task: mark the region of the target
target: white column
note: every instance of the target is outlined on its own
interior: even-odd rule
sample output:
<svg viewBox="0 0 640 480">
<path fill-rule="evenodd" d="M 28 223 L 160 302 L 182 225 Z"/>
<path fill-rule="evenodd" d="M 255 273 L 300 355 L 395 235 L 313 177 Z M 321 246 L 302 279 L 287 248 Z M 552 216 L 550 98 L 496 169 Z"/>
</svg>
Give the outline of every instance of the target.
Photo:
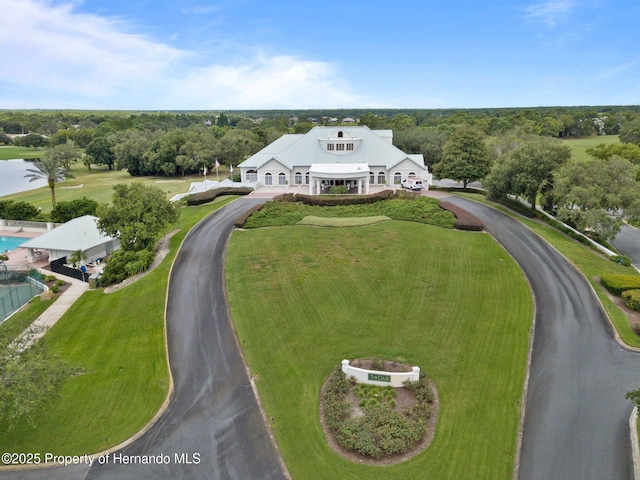
<svg viewBox="0 0 640 480">
<path fill-rule="evenodd" d="M 369 185 L 370 185 L 369 181 L 370 175 L 367 175 L 365 178 L 365 194 L 369 195 Z"/>
<path fill-rule="evenodd" d="M 312 175 L 309 175 L 309 195 L 313 195 L 313 191 L 314 179 Z"/>
<path fill-rule="evenodd" d="M 356 182 L 357 182 L 358 190 L 358 195 L 362 194 L 362 179 L 357 179 Z"/>
</svg>

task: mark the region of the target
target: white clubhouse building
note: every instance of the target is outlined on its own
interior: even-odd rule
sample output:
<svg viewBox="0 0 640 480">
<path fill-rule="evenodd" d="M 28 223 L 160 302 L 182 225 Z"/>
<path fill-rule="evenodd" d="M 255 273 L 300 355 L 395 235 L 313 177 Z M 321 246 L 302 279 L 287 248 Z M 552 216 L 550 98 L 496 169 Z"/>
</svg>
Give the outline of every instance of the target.
<svg viewBox="0 0 640 480">
<path fill-rule="evenodd" d="M 422 180 L 427 189 L 432 182 L 432 177 L 424 163 L 423 154 L 406 154 L 392 144 L 392 130 L 371 130 L 365 126 L 334 126 L 332 127 L 316 127 L 305 134 L 286 134 L 238 165 L 241 172 L 242 182 L 255 183 L 259 186 L 307 186 L 309 194 L 328 193 L 332 185 L 345 185 L 350 193 L 367 194 L 371 185 L 400 185 L 401 181 L 410 176 L 414 176 Z"/>
</svg>

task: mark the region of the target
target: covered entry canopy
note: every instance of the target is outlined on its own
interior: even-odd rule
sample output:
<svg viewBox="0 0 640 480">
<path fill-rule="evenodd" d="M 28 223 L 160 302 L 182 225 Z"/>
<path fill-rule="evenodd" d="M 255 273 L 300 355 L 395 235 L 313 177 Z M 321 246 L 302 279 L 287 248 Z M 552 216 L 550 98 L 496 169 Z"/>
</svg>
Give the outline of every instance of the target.
<svg viewBox="0 0 640 480">
<path fill-rule="evenodd" d="M 362 185 L 365 185 L 366 194 L 369 189 L 369 175 L 370 171 L 368 163 L 312 163 L 309 172 L 310 181 L 309 182 L 309 191 L 311 195 L 315 185 L 319 194 L 321 190 L 321 181 L 330 179 L 349 180 L 357 181 L 358 193 L 362 193 Z"/>
</svg>

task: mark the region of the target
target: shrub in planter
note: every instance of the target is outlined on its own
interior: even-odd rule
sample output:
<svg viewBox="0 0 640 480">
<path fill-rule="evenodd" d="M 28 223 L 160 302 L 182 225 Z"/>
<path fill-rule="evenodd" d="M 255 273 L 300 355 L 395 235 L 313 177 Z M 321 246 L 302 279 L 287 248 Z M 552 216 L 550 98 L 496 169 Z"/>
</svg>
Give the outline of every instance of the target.
<svg viewBox="0 0 640 480">
<path fill-rule="evenodd" d="M 627 290 L 622 293 L 622 297 L 625 301 L 625 304 L 631 309 L 635 311 L 640 311 L 640 289 L 636 289 L 632 290 Z"/>
<path fill-rule="evenodd" d="M 611 293 L 617 296 L 621 296 L 622 292 L 629 290 L 640 289 L 640 276 L 636 275 L 612 274 L 605 274 L 601 276 L 601 284 Z"/>
<path fill-rule="evenodd" d="M 330 194 L 344 194 L 348 193 L 348 190 L 346 186 L 338 185 L 334 186 L 332 186 L 329 191 Z"/>
</svg>

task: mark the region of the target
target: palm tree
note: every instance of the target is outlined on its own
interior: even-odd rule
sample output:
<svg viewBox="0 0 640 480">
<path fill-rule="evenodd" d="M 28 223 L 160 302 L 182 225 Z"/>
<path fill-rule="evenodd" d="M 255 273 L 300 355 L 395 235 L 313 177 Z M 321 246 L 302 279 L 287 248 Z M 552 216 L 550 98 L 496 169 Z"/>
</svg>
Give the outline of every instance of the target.
<svg viewBox="0 0 640 480">
<path fill-rule="evenodd" d="M 27 171 L 31 173 L 25 175 L 25 178 L 30 178 L 29 182 L 41 179 L 46 179 L 51 192 L 52 202 L 54 208 L 56 204 L 55 195 L 55 183 L 63 181 L 67 178 L 75 178 L 63 167 L 59 158 L 49 155 L 48 156 L 46 151 L 40 160 L 34 162 L 34 169 L 27 169 Z"/>
</svg>

